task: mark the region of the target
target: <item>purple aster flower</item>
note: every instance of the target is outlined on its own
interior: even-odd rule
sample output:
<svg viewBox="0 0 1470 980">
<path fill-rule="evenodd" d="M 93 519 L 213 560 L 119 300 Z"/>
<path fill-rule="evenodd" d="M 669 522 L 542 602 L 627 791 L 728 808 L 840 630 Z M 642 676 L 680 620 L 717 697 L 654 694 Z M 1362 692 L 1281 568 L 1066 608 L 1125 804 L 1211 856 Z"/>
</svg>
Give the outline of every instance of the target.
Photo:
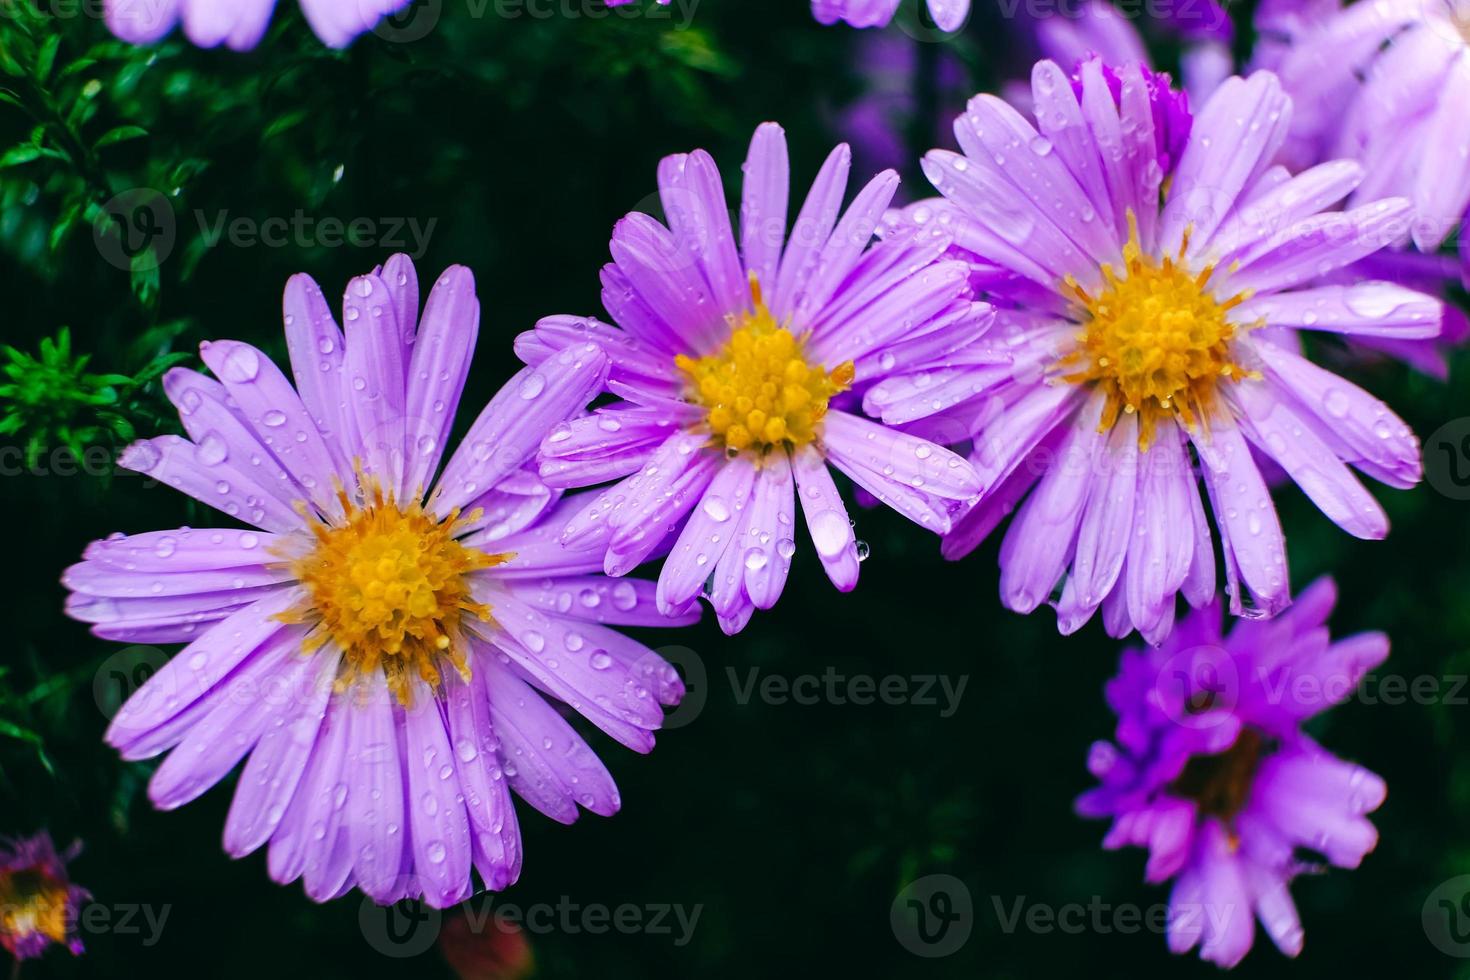
<svg viewBox="0 0 1470 980">
<path fill-rule="evenodd" d="M 1076 64 L 1095 54 L 1107 65 L 1149 65 L 1142 38 L 1134 28 L 1107 0 L 1090 0 L 1076 16 L 1039 19 L 1035 33 L 1044 57 L 1065 66 Z M 1402 248 L 1389 249 L 1325 276 L 1321 284 L 1384 280 L 1449 299 L 1450 290 L 1465 279 L 1461 264 L 1447 257 L 1419 255 Z M 1339 11 L 1337 0 L 1287 0 L 1258 7 L 1256 23 L 1261 33 L 1251 62 L 1258 67 L 1274 71 L 1290 49 L 1291 41 Z M 1356 355 L 1387 355 L 1401 360 L 1429 375 L 1442 379 L 1447 376 L 1446 351 L 1466 341 L 1470 328 L 1458 307 L 1446 304 L 1444 329 L 1439 337 L 1416 339 L 1353 337 L 1350 341 Z M 1202 102 L 1235 70 L 1227 43 L 1196 37 L 1181 53 L 1182 85 L 1192 98 Z M 1323 162 L 1290 131 L 1276 160 L 1296 170 Z M 1016 82 L 1006 86 L 1006 99 L 1023 112 L 1033 110 L 1029 86 Z M 1167 86 L 1168 75 L 1158 74 L 1152 77 Z"/>
<path fill-rule="evenodd" d="M 1334 4 L 1269 5 L 1261 28 L 1288 48 L 1268 47 L 1266 54 L 1297 107 L 1292 124 L 1289 162 L 1298 165 L 1344 157 L 1362 162 L 1366 176 L 1348 200 L 1350 205 L 1392 194 L 1410 199 L 1415 214 L 1407 235 L 1420 250 L 1433 251 L 1452 233 L 1470 206 L 1470 116 L 1461 110 L 1470 98 L 1470 3 L 1465 0 L 1384 0 L 1333 10 Z M 1285 35 L 1270 28 L 1285 25 Z"/>
<path fill-rule="evenodd" d="M 989 308 L 972 302 L 962 261 L 938 261 L 949 241 L 928 230 L 869 249 L 873 231 L 899 184 L 892 171 L 874 177 L 839 218 L 849 171 L 850 149 L 841 144 L 828 157 L 787 235 L 788 161 L 784 131 L 769 122 L 756 130 L 744 168 L 740 249 L 736 245 L 719 171 L 705 151 L 666 157 L 657 169 L 667 226 L 642 213 L 629 214 L 613 230 L 611 263 L 603 268 L 603 301 L 617 327 L 580 317 L 550 316 L 516 342 L 521 358 L 533 364 L 592 338 L 610 354 L 607 391 L 623 399 L 555 429 L 542 447 L 541 477 L 554 486 L 582 486 L 619 480 L 568 525 L 563 540 L 576 548 L 606 542 L 606 572 L 621 576 L 649 557 L 688 514 L 657 584 L 661 606 L 677 610 L 706 589 L 724 630 L 733 633 L 780 596 L 796 546 L 795 507 L 799 497 L 810 535 L 830 580 L 844 592 L 855 587 L 861 557 L 847 513 L 828 469 L 829 462 L 878 499 L 936 533 L 950 529 L 952 515 L 982 487 L 966 461 L 938 445 L 871 421 L 858 413 L 860 391 L 881 375 L 966 346 L 989 325 Z"/>
<path fill-rule="evenodd" d="M 475 347 L 480 309 L 469 270 L 455 266 L 440 276 L 419 318 L 417 277 L 406 255 L 350 283 L 343 301 L 345 339 L 318 287 L 305 275 L 291 278 L 284 293 L 284 321 L 296 388 L 262 352 L 234 340 L 204 344 L 201 354 L 218 381 L 184 369 L 168 373 L 164 385 L 190 438 L 164 436 L 134 444 L 120 461 L 251 525 L 254 529 L 176 529 L 98 540 L 64 576 L 70 613 L 103 637 L 133 643 L 189 643 L 120 709 L 106 737 L 129 760 L 173 750 L 151 778 L 149 797 L 162 810 L 184 805 L 218 782 L 247 755 L 224 832 L 224 848 L 238 858 L 269 842 L 269 873 L 282 884 L 303 877 L 307 895 L 320 902 L 357 887 L 383 904 L 417 894 L 436 907 L 456 903 L 470 894 L 472 865 L 492 890 L 517 879 L 522 848 L 510 790 L 555 820 L 571 823 L 581 807 L 605 816 L 617 811 L 620 799 L 609 773 L 563 715 L 562 704 L 631 749 L 649 752 L 665 704 L 677 703 L 683 688 L 671 666 L 610 626 L 690 622 L 698 611 L 669 620 L 655 611 L 652 583 L 608 580 L 599 574 L 602 552 L 563 548 L 554 538 L 577 507 L 536 478 L 533 455 L 548 429 L 585 405 L 604 381 L 608 359 L 595 345 L 574 344 L 513 378 L 486 406 L 434 482 Z"/>
<path fill-rule="evenodd" d="M 900 5 L 901 0 L 812 0 L 812 14 L 819 23 L 829 26 L 840 21 L 854 28 L 884 27 L 891 22 Z M 927 11 L 940 31 L 951 32 L 959 30 L 970 16 L 971 0 L 925 0 Z"/>
<path fill-rule="evenodd" d="M 1303 593 L 1290 611 L 1272 621 L 1240 622 L 1224 637 L 1216 604 L 1189 614 L 1162 647 L 1124 650 L 1118 674 L 1107 684 L 1106 699 L 1118 717 L 1115 742 L 1097 741 L 1089 752 L 1088 767 L 1101 785 L 1077 799 L 1079 815 L 1113 820 L 1104 848 L 1148 847 L 1146 880 L 1156 883 L 1174 879 L 1168 929 L 1169 949 L 1182 954 L 1199 945 L 1201 957 L 1229 969 L 1252 948 L 1256 918 L 1280 951 L 1294 958 L 1302 949 L 1303 931 L 1287 886 L 1295 875 L 1327 866 L 1355 868 L 1377 843 L 1377 832 L 1366 816 L 1385 800 L 1383 779 L 1326 751 L 1300 729 L 1304 721 L 1350 696 L 1363 676 L 1387 657 L 1389 640 L 1381 633 L 1359 634 L 1330 644 L 1325 624 L 1337 597 L 1332 580 L 1324 577 Z"/>
<path fill-rule="evenodd" d="M 120 38 L 134 44 L 150 44 L 164 38 L 180 21 L 189 40 L 200 47 L 214 47 L 221 44 L 235 50 L 252 49 L 265 33 L 276 0 L 105 0 L 105 19 L 111 30 Z M 345 47 L 360 34 L 370 30 L 384 17 L 410 5 L 414 0 L 301 0 L 302 11 L 313 30 L 324 43 L 337 48 Z"/>
<path fill-rule="evenodd" d="M 52 945 L 64 946 L 75 956 L 85 951 L 75 929 L 81 905 L 92 896 L 69 880 L 67 866 L 81 851 L 81 842 L 76 842 L 64 852 L 58 853 L 49 834 L 43 831 L 32 837 L 15 840 L 0 838 L 0 944 L 19 961 L 39 957 Z"/>
<path fill-rule="evenodd" d="M 1401 233 L 1410 209 L 1401 198 L 1327 212 L 1363 178 L 1359 165 L 1331 162 L 1293 177 L 1270 164 L 1290 125 L 1291 104 L 1270 72 L 1228 80 L 1195 116 L 1176 166 L 1156 134 L 1161 93 L 1141 67 L 1118 69 L 1123 85 L 1115 90 L 1101 62 L 1081 66 L 1081 90 L 1055 63 L 1041 62 L 1033 74 L 1036 127 L 1000 99 L 979 95 L 955 125 L 964 154 L 933 150 L 923 166 L 946 200 L 915 205 L 889 223 L 897 231 L 936 224 L 950 228 L 959 248 L 979 258 L 971 280 L 997 308 L 996 323 L 970 351 L 883 379 L 866 393 L 865 408 L 891 425 L 963 425 L 987 494 L 946 537 L 943 550 L 952 559 L 969 552 L 1019 506 L 1000 552 L 1002 600 L 1023 613 L 1051 601 L 1062 632 L 1074 632 L 1101 606 L 1109 633 L 1122 637 L 1135 628 L 1154 644 L 1169 634 L 1179 591 L 1195 606 L 1214 598 L 1217 559 L 1192 455 L 1197 458 L 1221 540 L 1232 612 L 1266 617 L 1290 603 L 1284 536 L 1254 454 L 1274 460 L 1333 521 L 1360 538 L 1381 538 L 1389 526 L 1383 510 L 1349 470 L 1350 466 L 1394 487 L 1411 487 L 1422 475 L 1418 442 L 1402 421 L 1371 395 L 1293 350 L 1300 330 L 1400 339 L 1435 336 L 1443 306 L 1430 296 L 1390 283 L 1315 284 L 1322 276 L 1374 253 Z"/>
</svg>

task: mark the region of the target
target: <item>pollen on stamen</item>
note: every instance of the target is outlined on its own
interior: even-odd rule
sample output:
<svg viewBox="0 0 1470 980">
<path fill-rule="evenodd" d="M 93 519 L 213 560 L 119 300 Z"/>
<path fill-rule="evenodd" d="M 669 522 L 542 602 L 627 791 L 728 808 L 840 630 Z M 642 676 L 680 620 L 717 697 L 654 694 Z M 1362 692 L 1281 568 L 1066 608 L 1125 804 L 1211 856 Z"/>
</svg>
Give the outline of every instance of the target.
<svg viewBox="0 0 1470 980">
<path fill-rule="evenodd" d="M 815 439 L 831 398 L 851 386 L 855 372 L 853 361 L 846 362 L 828 371 L 807 361 L 803 340 L 775 320 L 763 300 L 758 281 L 751 274 L 752 311 L 727 317 L 731 330 L 730 338 L 718 353 L 698 358 L 678 354 L 674 362 L 687 381 L 686 398 L 707 410 L 702 423 L 728 454 L 752 448 L 765 450 L 782 445 L 804 445 Z"/>
<path fill-rule="evenodd" d="M 372 478 L 359 475 L 360 493 L 355 497 L 340 486 L 336 489 L 344 516 L 329 523 L 314 519 L 310 526 L 314 541 L 308 549 L 290 560 L 290 566 L 308 593 L 304 602 L 278 617 L 285 622 L 311 624 L 302 649 L 311 653 L 331 641 L 342 650 L 343 662 L 336 688 L 343 691 L 359 677 L 380 669 L 401 704 L 409 705 L 415 677 L 437 688 L 446 666 L 468 680 L 470 670 L 463 630 L 466 617 L 490 623 L 490 607 L 472 600 L 467 575 L 506 562 L 512 555 L 486 553 L 462 544 L 457 537 L 479 518 L 477 510 L 462 521 L 457 509 L 441 520 L 426 512 L 418 499 L 401 505 Z"/>
<path fill-rule="evenodd" d="M 1140 448 L 1147 448 L 1160 418 L 1173 417 L 1190 429 L 1206 425 L 1220 379 L 1237 381 L 1254 375 L 1235 362 L 1231 341 L 1254 326 L 1234 323 L 1228 313 L 1251 297 L 1247 290 L 1221 300 L 1207 287 L 1217 267 L 1211 263 L 1192 273 L 1185 259 L 1190 238 L 1187 228 L 1177 254 L 1157 259 L 1142 252 L 1135 215 L 1129 213 L 1130 237 L 1123 247 L 1124 267 L 1121 274 L 1105 263 L 1101 268 L 1104 285 L 1094 296 L 1069 275 L 1064 284 L 1078 305 L 1082 330 L 1077 346 L 1058 360 L 1056 369 L 1065 382 L 1100 385 L 1107 396 L 1098 431 L 1110 430 L 1121 414 L 1138 415 Z"/>
</svg>

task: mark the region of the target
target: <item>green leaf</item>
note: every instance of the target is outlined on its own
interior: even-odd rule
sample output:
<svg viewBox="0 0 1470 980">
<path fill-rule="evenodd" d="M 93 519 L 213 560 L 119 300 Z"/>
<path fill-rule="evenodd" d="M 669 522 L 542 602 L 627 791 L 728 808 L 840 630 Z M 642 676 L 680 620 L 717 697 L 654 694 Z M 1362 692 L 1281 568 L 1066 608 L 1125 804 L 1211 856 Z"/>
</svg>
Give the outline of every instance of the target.
<svg viewBox="0 0 1470 980">
<path fill-rule="evenodd" d="M 42 44 L 37 57 L 35 76 L 39 83 L 45 84 L 49 79 L 61 41 L 61 35 L 57 33 L 49 36 Z"/>
<path fill-rule="evenodd" d="M 141 127 L 132 125 L 124 125 L 112 129 L 99 138 L 94 145 L 94 149 L 98 149 L 118 143 L 143 137 L 148 135 L 147 130 Z"/>
<path fill-rule="evenodd" d="M 131 272 L 131 284 L 133 292 L 143 306 L 150 311 L 156 309 L 160 288 L 160 275 L 156 254 L 151 246 L 133 258 Z"/>
<path fill-rule="evenodd" d="M 11 148 L 4 153 L 0 155 L 0 169 L 11 167 L 30 162 L 39 158 L 43 155 L 42 148 L 38 146 L 27 144 L 23 144 Z"/>
</svg>

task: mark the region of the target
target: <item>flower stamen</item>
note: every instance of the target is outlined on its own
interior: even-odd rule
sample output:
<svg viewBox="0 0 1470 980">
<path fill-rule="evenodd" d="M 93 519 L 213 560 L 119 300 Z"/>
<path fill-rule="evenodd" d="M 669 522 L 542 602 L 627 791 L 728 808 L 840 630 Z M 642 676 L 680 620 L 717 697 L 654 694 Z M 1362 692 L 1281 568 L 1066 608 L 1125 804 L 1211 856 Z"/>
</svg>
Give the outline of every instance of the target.
<svg viewBox="0 0 1470 980">
<path fill-rule="evenodd" d="M 491 608 L 471 598 L 467 574 L 506 562 L 512 555 L 486 553 L 462 544 L 456 537 L 478 512 L 462 523 L 457 509 L 441 521 L 426 512 L 418 500 L 402 506 L 373 479 L 359 474 L 361 504 L 339 486 L 344 516 L 332 524 L 315 521 L 309 526 L 316 541 L 310 551 L 294 560 L 291 567 L 309 594 L 306 602 L 280 616 L 284 622 L 314 624 L 302 647 L 311 653 L 331 639 L 341 648 L 344 657 L 336 688 L 343 691 L 358 677 L 381 669 L 400 704 L 409 705 L 414 676 L 437 688 L 445 662 L 466 680 L 470 674 L 462 626 L 466 615 L 490 623 Z"/>
<path fill-rule="evenodd" d="M 759 283 L 751 275 L 752 312 L 727 316 L 731 329 L 730 339 L 717 354 L 696 358 L 680 354 L 674 362 L 688 380 L 686 398 L 706 409 L 704 424 L 726 451 L 739 452 L 749 448 L 767 449 L 786 444 L 801 446 L 814 440 L 831 398 L 851 386 L 856 368 L 850 360 L 829 371 L 808 362 L 802 339 L 776 321 L 762 299 Z"/>
<path fill-rule="evenodd" d="M 1135 215 L 1129 211 L 1130 236 L 1123 249 L 1125 267 L 1121 276 L 1108 263 L 1101 266 L 1105 286 L 1093 296 L 1068 275 L 1064 283 L 1079 305 L 1083 329 L 1077 347 L 1056 362 L 1064 380 L 1076 384 L 1093 383 L 1102 387 L 1107 397 L 1098 431 L 1111 430 L 1121 412 L 1140 415 L 1140 448 L 1147 448 L 1159 418 L 1174 417 L 1191 430 L 1207 420 L 1220 380 L 1237 381 L 1254 375 L 1234 361 L 1232 339 L 1250 327 L 1232 323 L 1228 313 L 1251 297 L 1247 290 L 1221 301 L 1207 288 L 1216 264 L 1209 264 L 1192 274 L 1185 260 L 1189 240 L 1187 232 L 1177 254 L 1158 260 L 1142 252 Z"/>
</svg>

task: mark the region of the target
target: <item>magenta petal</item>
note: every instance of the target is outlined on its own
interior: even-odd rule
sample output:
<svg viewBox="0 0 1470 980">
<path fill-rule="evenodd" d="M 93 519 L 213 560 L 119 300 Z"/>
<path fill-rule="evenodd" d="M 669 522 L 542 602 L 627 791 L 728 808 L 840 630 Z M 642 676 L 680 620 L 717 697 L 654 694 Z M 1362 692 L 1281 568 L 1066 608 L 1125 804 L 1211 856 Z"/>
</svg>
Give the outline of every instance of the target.
<svg viewBox="0 0 1470 980">
<path fill-rule="evenodd" d="M 241 774 L 224 830 L 224 848 L 231 856 L 240 857 L 259 848 L 275 833 L 302 778 L 326 713 L 339 660 L 337 656 L 325 655 L 304 675 L 301 690 L 291 692 L 293 701 L 275 716 L 275 723 L 264 731 Z"/>
<path fill-rule="evenodd" d="M 774 606 L 784 587 L 794 552 L 795 485 L 789 456 L 782 451 L 768 455 L 756 479 L 755 490 L 742 541 L 745 591 L 756 608 L 769 609 Z"/>
<path fill-rule="evenodd" d="M 457 761 L 456 769 L 464 796 L 472 844 L 472 862 L 491 891 L 503 889 L 519 878 L 522 851 L 520 833 L 501 756 L 501 747 L 492 722 L 490 700 L 485 688 L 484 673 L 476 662 L 468 683 L 452 672 L 444 678 L 446 718 Z"/>
<path fill-rule="evenodd" d="M 584 741 L 539 694 L 498 665 L 491 668 L 486 684 L 490 694 L 491 715 L 509 765 L 506 778 L 517 794 L 546 815 L 565 824 L 576 821 L 579 804 L 605 817 L 616 812 L 621 802 L 611 775 Z"/>
<path fill-rule="evenodd" d="M 412 690 L 412 700 L 403 710 L 403 763 L 407 799 L 412 803 L 404 809 L 408 822 L 414 875 L 424 892 L 425 901 L 432 907 L 444 908 L 462 901 L 470 892 L 471 846 L 467 813 L 459 782 L 454 776 L 458 759 L 449 739 L 437 697 L 427 685 L 419 681 Z"/>
<path fill-rule="evenodd" d="M 157 808 L 168 811 L 189 802 L 217 783 L 252 749 L 268 727 L 278 722 L 313 675 L 313 661 L 299 655 L 299 636 L 289 633 L 280 635 L 258 652 L 248 676 L 231 685 L 228 694 L 203 715 L 155 772 L 149 784 L 149 797 Z"/>
<path fill-rule="evenodd" d="M 283 374 L 262 352 L 247 344 L 229 340 L 201 344 L 201 356 L 234 400 L 253 431 L 325 513 L 335 514 L 338 506 L 332 495 L 332 479 L 337 469 L 320 430 Z"/>
<path fill-rule="evenodd" d="M 407 463 L 400 491 L 405 497 L 418 497 L 429 487 L 443 455 L 448 435 L 457 410 L 476 343 L 480 311 L 472 273 L 460 265 L 447 269 L 435 284 L 426 303 L 422 322 L 413 345 L 408 371 L 405 416 L 405 448 Z M 417 314 L 415 288 L 413 302 L 403 299 L 411 315 Z"/>
<path fill-rule="evenodd" d="M 343 370 L 346 342 L 318 285 L 306 274 L 298 274 L 288 279 L 283 298 L 283 319 L 292 372 L 299 396 L 331 449 L 339 475 L 345 482 L 353 476 L 349 454 L 343 451 L 343 446 L 353 447 L 359 444 L 355 417 L 346 411 L 347 393 L 344 389 Z"/>
<path fill-rule="evenodd" d="M 581 409 L 600 387 L 606 377 L 607 357 L 599 348 L 591 344 L 565 350 L 536 368 L 525 368 L 491 400 L 468 432 L 463 443 L 449 461 L 431 498 L 431 510 L 441 516 L 456 508 L 464 506 L 531 459 L 548 431 Z"/>
<path fill-rule="evenodd" d="M 681 607 L 700 594 L 728 548 L 736 543 L 740 526 L 739 517 L 749 504 L 758 471 L 750 454 L 742 454 L 722 465 L 692 511 L 663 565 L 658 582 L 660 608 L 671 610 Z"/>
<path fill-rule="evenodd" d="M 395 715 L 395 703 L 381 672 L 372 672 L 363 677 L 358 689 L 344 701 L 350 727 L 348 754 L 343 773 L 347 785 L 348 805 L 344 826 L 352 857 L 353 873 L 360 889 L 383 905 L 404 897 L 404 888 L 413 882 L 403 876 L 405 844 L 405 786 Z"/>
<path fill-rule="evenodd" d="M 830 580 L 840 591 L 849 591 L 856 586 L 859 569 L 855 537 L 846 509 L 832 480 L 825 461 L 817 450 L 808 446 L 797 450 L 792 457 L 792 468 L 809 534 Z"/>
<path fill-rule="evenodd" d="M 757 127 L 751 141 L 744 169 L 744 182 L 741 206 L 741 245 L 745 268 L 761 283 L 771 288 L 775 284 L 787 229 L 787 209 L 789 193 L 789 159 L 784 131 L 776 123 L 766 122 Z"/>
</svg>

